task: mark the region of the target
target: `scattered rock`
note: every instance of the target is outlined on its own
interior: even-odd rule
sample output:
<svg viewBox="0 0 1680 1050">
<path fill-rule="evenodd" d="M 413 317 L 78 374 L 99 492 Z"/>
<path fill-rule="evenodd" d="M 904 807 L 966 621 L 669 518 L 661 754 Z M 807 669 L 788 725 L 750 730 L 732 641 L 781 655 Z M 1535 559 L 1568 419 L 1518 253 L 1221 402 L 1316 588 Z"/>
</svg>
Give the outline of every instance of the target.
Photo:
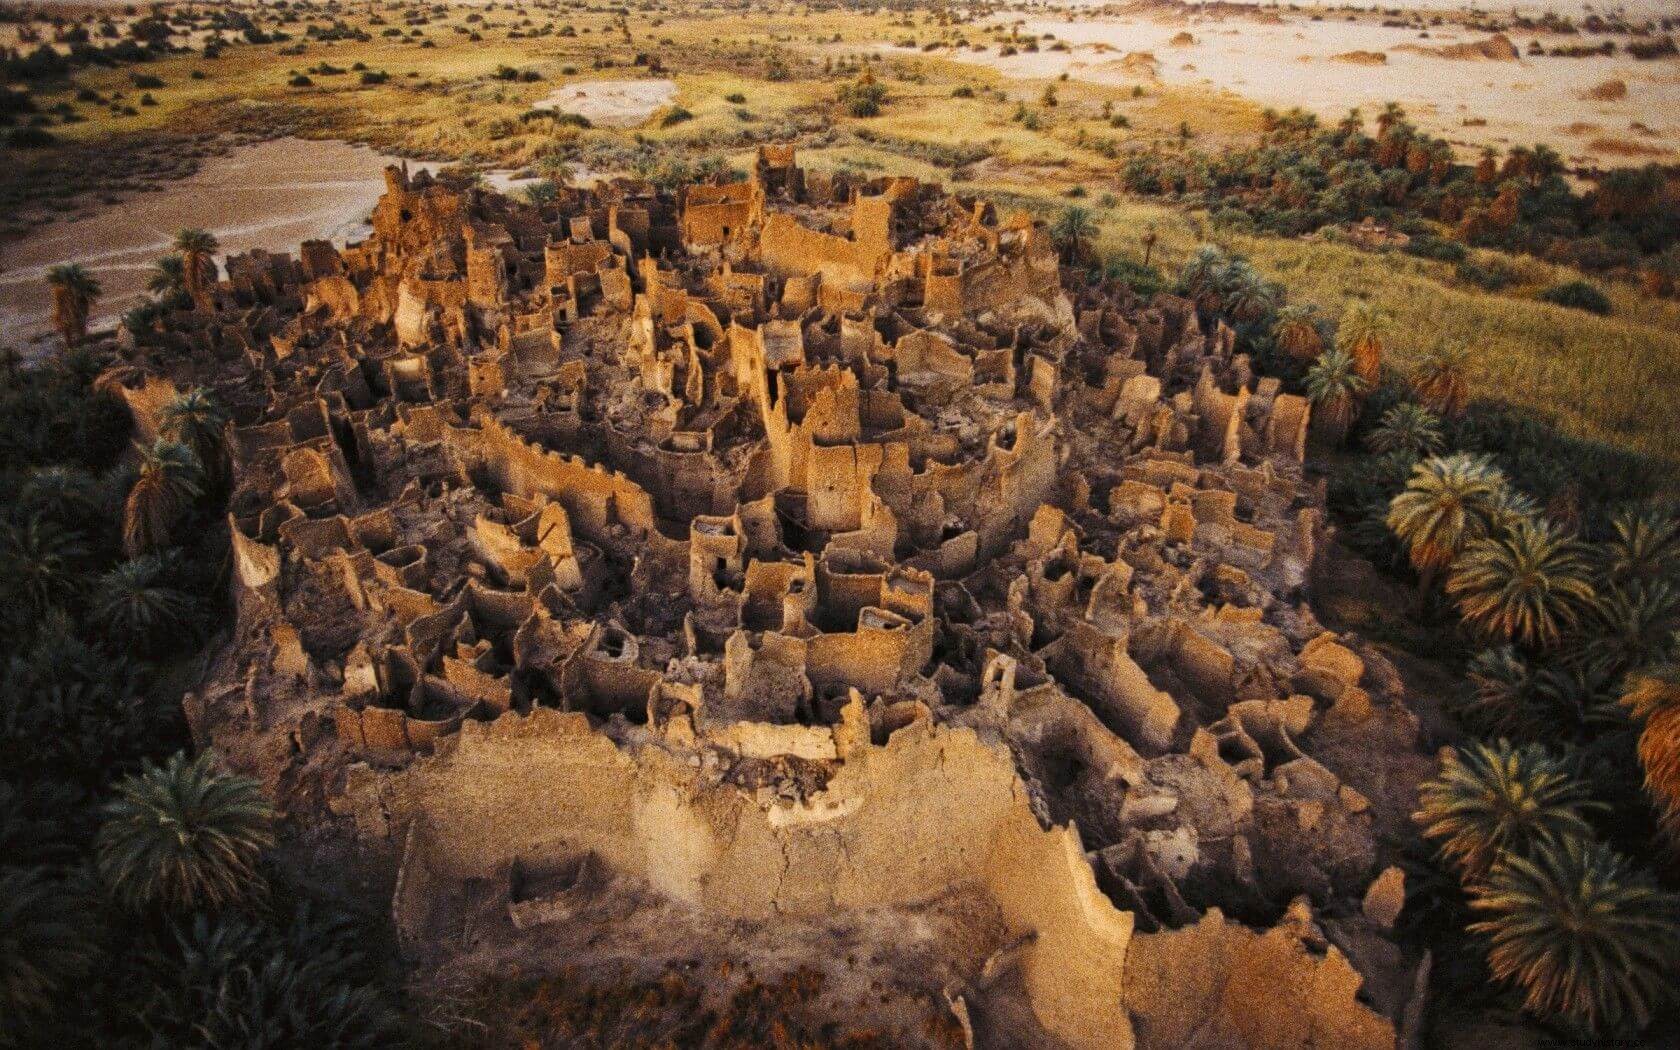
<svg viewBox="0 0 1680 1050">
<path fill-rule="evenodd" d="M 1389 866 L 1371 884 L 1363 898 L 1362 907 L 1363 915 L 1385 929 L 1392 929 L 1405 904 L 1405 875 L 1398 866 Z"/>
</svg>

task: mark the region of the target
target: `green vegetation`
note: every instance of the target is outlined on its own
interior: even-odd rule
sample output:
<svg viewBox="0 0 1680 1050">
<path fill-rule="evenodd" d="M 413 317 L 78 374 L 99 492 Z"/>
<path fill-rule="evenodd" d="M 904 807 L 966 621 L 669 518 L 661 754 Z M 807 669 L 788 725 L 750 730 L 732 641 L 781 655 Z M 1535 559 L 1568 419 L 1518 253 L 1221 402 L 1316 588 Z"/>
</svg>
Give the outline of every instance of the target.
<svg viewBox="0 0 1680 1050">
<path fill-rule="evenodd" d="M 1496 978 L 1522 987 L 1524 1008 L 1538 1016 L 1559 1018 L 1582 1035 L 1645 1029 L 1658 1012 L 1674 1004 L 1677 992 L 1672 963 L 1680 949 L 1680 896 L 1659 889 L 1652 879 L 1606 845 L 1576 835 L 1547 840 L 1529 852 L 1509 852 L 1474 891 L 1471 907 L 1486 916 L 1470 930 L 1488 937 L 1488 967 Z"/>
<path fill-rule="evenodd" d="M 1378 115 L 1372 135 L 1358 109 L 1332 127 L 1322 127 L 1316 117 L 1298 110 L 1268 115 L 1265 133 L 1254 147 L 1210 153 L 1195 150 L 1168 152 L 1156 146 L 1130 153 L 1122 172 L 1127 188 L 1142 194 L 1169 194 L 1212 211 L 1216 220 L 1255 230 L 1291 236 L 1369 217 L 1424 235 L 1415 253 L 1440 260 L 1457 255 L 1439 235 L 1446 231 L 1465 244 L 1522 252 L 1589 271 L 1634 275 L 1658 262 L 1680 239 L 1680 217 L 1669 204 L 1673 177 L 1659 165 L 1611 171 L 1585 192 L 1574 192 L 1564 178 L 1564 159 L 1548 146 L 1514 147 L 1501 158 L 1490 151 L 1474 167 L 1456 163 L 1449 143 L 1418 130 L 1392 102 Z"/>
<path fill-rule="evenodd" d="M 385 954 L 374 921 L 305 898 L 270 862 L 271 808 L 253 781 L 221 772 L 210 751 L 190 760 L 180 695 L 197 676 L 198 647 L 226 617 L 218 571 L 228 555 L 215 494 L 165 475 L 177 468 L 197 477 L 201 458 L 217 462 L 222 411 L 209 391 L 188 391 L 164 412 L 165 451 L 144 450 L 162 466 L 157 490 L 168 494 L 171 529 L 148 536 L 149 552 L 125 558 L 120 520 L 127 489 L 147 489 L 135 476 L 126 409 L 94 382 L 110 361 L 98 344 L 72 347 L 39 368 L 7 370 L 0 388 L 0 631 L 12 642 L 0 688 L 0 1045 L 375 1046 L 412 1044 L 374 960 Z"/>
<path fill-rule="evenodd" d="M 217 773 L 208 750 L 190 761 L 178 753 L 161 766 L 145 765 L 141 772 L 118 783 L 95 845 L 97 868 L 115 900 L 136 912 L 156 907 L 183 913 L 201 907 L 215 910 L 244 900 L 261 886 L 256 868 L 263 851 L 273 844 L 272 813 L 255 780 Z"/>
</svg>

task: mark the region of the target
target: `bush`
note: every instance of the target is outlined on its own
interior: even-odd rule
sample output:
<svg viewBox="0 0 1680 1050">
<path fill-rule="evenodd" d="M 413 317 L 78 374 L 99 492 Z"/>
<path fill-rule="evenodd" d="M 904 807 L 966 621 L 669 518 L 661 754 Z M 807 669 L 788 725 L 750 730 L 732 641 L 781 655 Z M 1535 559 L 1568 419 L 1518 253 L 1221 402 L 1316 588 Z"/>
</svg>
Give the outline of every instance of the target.
<svg viewBox="0 0 1680 1050">
<path fill-rule="evenodd" d="M 664 112 L 660 119 L 660 127 L 668 128 L 693 119 L 694 115 L 685 108 L 679 105 L 673 105 Z"/>
<path fill-rule="evenodd" d="M 1452 263 L 1462 263 L 1468 258 L 1468 249 L 1461 243 L 1430 235 L 1423 235 L 1411 239 L 1404 249 L 1407 254 L 1423 258 Z"/>
<path fill-rule="evenodd" d="M 377 71 L 369 70 L 361 73 L 360 82 L 365 86 L 373 86 L 383 84 L 387 82 L 389 78 L 389 74 L 384 71 Z"/>
<path fill-rule="evenodd" d="M 1603 317 L 1612 314 L 1612 304 L 1604 292 L 1593 284 L 1579 279 L 1555 285 L 1542 291 L 1537 297 L 1543 301 L 1565 307 L 1583 310 Z"/>
<path fill-rule="evenodd" d="M 305 88 L 313 85 L 313 81 L 309 76 L 302 74 L 298 74 L 291 77 L 287 84 L 294 88 Z"/>
<path fill-rule="evenodd" d="M 725 96 L 725 101 L 732 104 L 737 105 L 745 103 L 746 99 L 745 94 L 738 92 L 734 92 Z"/>
</svg>

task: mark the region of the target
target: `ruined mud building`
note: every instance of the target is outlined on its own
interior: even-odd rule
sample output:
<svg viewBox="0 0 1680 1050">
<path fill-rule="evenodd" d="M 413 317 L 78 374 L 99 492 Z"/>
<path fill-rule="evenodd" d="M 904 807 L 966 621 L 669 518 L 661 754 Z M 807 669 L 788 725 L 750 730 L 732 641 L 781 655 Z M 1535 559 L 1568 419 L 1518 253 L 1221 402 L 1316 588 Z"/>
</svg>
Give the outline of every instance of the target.
<svg viewBox="0 0 1680 1050">
<path fill-rule="evenodd" d="M 1319 627 L 1305 601 L 1322 533 L 1322 489 L 1301 474 L 1309 406 L 1255 372 L 1230 331 L 1169 294 L 1143 303 L 1120 285 L 1066 288 L 1044 227 L 908 178 L 855 179 L 800 169 L 791 149 L 765 148 L 749 181 L 664 192 L 625 180 L 535 206 L 393 169 L 366 243 L 231 257 L 211 310 L 182 310 L 134 347 L 124 387 L 141 431 L 176 386 L 207 384 L 229 405 L 237 635 L 188 707 L 200 737 L 267 779 L 290 814 L 343 828 L 395 870 L 394 920 L 416 959 L 446 958 L 466 935 L 535 938 L 576 918 L 595 888 L 627 885 L 693 921 L 818 921 L 851 911 L 904 915 L 957 894 L 979 915 L 946 962 L 945 998 L 982 1045 L 1392 1047 L 1412 999 L 1414 964 L 1391 943 L 1398 873 L 1378 874 L 1383 772 L 1362 756 L 1376 738 L 1411 749 L 1415 732 L 1387 663 Z M 996 1007 L 1008 987 L 1027 1009 Z"/>
</svg>

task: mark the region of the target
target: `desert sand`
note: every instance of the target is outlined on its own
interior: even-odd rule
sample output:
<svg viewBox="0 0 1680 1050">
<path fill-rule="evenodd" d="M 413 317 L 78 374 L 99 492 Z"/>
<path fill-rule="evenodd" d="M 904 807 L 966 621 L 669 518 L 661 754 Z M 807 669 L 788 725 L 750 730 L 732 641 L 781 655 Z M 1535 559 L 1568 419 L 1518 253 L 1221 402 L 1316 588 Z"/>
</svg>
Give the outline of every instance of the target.
<svg viewBox="0 0 1680 1050">
<path fill-rule="evenodd" d="M 598 81 L 575 81 L 563 85 L 538 103 L 538 108 L 551 108 L 567 113 L 580 115 L 596 125 L 611 127 L 630 127 L 640 124 L 661 107 L 670 103 L 676 95 L 676 84 L 670 80 L 602 80 Z"/>
<path fill-rule="evenodd" d="M 1363 107 L 1368 117 L 1389 100 L 1401 100 L 1417 124 L 1466 146 L 1548 143 L 1578 162 L 1598 164 L 1627 163 L 1626 158 L 1593 151 L 1593 135 L 1570 130 L 1579 123 L 1627 138 L 1635 120 L 1650 127 L 1638 139 L 1658 156 L 1671 155 L 1680 142 L 1680 59 L 1639 62 L 1627 56 L 1576 58 L 1519 56 L 1515 61 L 1447 57 L 1434 51 L 1484 42 L 1490 35 L 1453 26 L 1435 27 L 1424 37 L 1419 31 L 1327 16 L 1318 22 L 1303 14 L 1289 14 L 1274 22 L 1268 10 L 1266 20 L 1221 14 L 1135 15 L 1028 20 L 1020 27 L 1021 36 L 1049 33 L 1072 46 L 1070 51 L 1039 50 L 1002 57 L 996 49 L 950 52 L 955 60 L 989 65 L 1012 77 L 1035 79 L 1062 75 L 1099 83 L 1150 83 L 1151 77 L 1124 56 L 1147 51 L 1159 59 L 1156 75 L 1162 83 L 1230 91 L 1271 107 L 1303 107 L 1331 119 L 1353 107 Z M 1587 97 L 1592 88 L 1612 78 L 1627 82 L 1627 97 L 1610 101 Z M 1541 37 L 1543 46 L 1582 41 L 1580 37 Z M 1510 39 L 1523 52 L 1534 35 L 1518 33 Z M 1384 58 L 1353 63 L 1344 56 L 1356 53 Z M 1185 44 L 1179 34 L 1189 30 L 1194 42 Z"/>
</svg>

